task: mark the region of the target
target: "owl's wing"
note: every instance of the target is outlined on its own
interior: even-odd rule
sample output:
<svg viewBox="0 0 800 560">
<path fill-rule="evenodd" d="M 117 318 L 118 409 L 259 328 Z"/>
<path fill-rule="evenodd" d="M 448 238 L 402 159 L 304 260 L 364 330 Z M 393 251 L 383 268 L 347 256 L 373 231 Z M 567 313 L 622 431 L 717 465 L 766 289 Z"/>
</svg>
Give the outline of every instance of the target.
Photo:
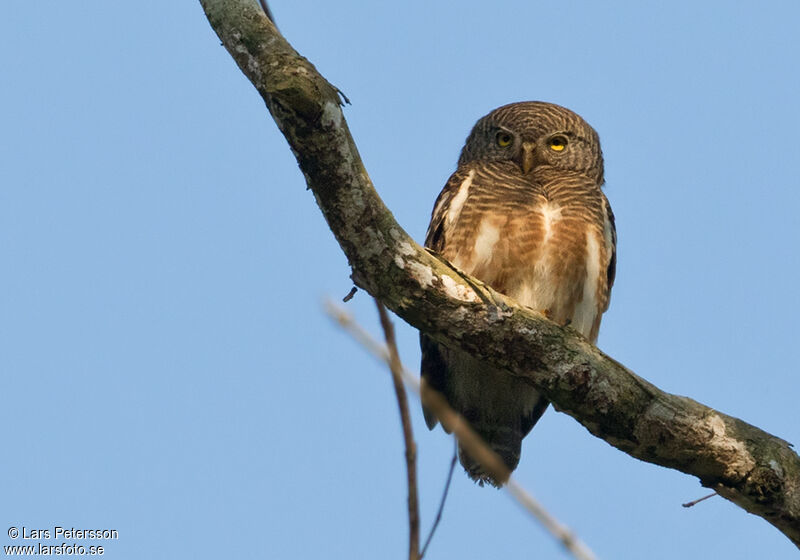
<svg viewBox="0 0 800 560">
<path fill-rule="evenodd" d="M 605 218 L 604 231 L 605 240 L 610 257 L 607 272 L 607 290 L 609 294 L 614 283 L 616 274 L 616 251 L 617 237 L 614 214 L 606 197 L 603 194 L 604 214 Z M 610 296 L 606 300 L 605 308 L 603 311 L 607 310 L 610 303 Z"/>
<path fill-rule="evenodd" d="M 447 364 L 442 355 L 439 344 L 425 334 L 420 333 L 421 360 L 421 376 L 427 386 L 428 387 L 442 394 L 446 394 L 447 372 L 448 374 Z M 433 429 L 437 424 L 437 416 L 429 410 L 423 404 L 422 408 L 426 424 L 429 429 Z"/>
<path fill-rule="evenodd" d="M 446 228 L 447 218 L 452 202 L 467 175 L 462 168 L 452 174 L 436 200 L 427 232 L 424 246 L 438 253 L 442 253 L 445 246 L 447 232 Z M 420 333 L 421 358 L 421 376 L 427 385 L 438 392 L 445 393 L 448 373 L 447 363 L 442 355 L 439 344 L 425 334 Z M 429 429 L 433 429 L 437 423 L 436 416 L 423 406 L 423 411 L 426 423 Z"/>
<path fill-rule="evenodd" d="M 442 252 L 446 244 L 447 226 L 447 218 L 454 198 L 467 177 L 468 173 L 464 168 L 460 168 L 453 173 L 438 196 L 433 209 L 430 223 L 426 234 L 425 247 L 426 247 L 438 253 Z"/>
</svg>

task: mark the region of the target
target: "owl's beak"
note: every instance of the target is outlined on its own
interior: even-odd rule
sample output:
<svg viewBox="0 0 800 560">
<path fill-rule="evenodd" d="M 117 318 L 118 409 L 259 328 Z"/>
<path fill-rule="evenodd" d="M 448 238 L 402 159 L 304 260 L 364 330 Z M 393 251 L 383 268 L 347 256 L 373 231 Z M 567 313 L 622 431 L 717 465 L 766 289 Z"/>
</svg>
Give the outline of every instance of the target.
<svg viewBox="0 0 800 560">
<path fill-rule="evenodd" d="M 527 174 L 536 166 L 536 144 L 528 142 L 522 142 L 521 167 L 523 174 Z"/>
</svg>

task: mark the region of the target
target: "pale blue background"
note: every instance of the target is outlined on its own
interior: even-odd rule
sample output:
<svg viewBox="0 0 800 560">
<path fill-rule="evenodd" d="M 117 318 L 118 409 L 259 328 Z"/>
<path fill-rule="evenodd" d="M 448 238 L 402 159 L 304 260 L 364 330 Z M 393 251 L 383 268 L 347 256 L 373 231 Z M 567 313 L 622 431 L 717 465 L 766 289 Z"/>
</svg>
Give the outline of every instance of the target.
<svg viewBox="0 0 800 560">
<path fill-rule="evenodd" d="M 405 558 L 405 479 L 399 423 L 388 374 L 322 315 L 321 301 L 342 298 L 351 287 L 348 268 L 265 105 L 220 45 L 196 2 L 40 2 L 6 1 L 0 21 L 0 421 L 4 434 L 0 464 L 0 544 L 9 544 L 7 526 L 115 528 L 121 539 L 106 544 L 106 558 Z M 281 30 L 354 104 L 344 110 L 372 179 L 401 224 L 421 241 L 434 199 L 452 170 L 464 138 L 477 117 L 506 102 L 529 99 L 554 101 L 581 113 L 600 133 L 606 158 L 607 192 L 618 218 L 619 275 L 598 344 L 603 350 L 666 390 L 694 398 L 799 443 L 797 397 L 798 240 L 799 4 L 793 0 L 757 5 L 751 2 L 409 2 L 272 0 Z M 568 416 L 549 411 L 525 443 L 517 478 L 603 558 L 794 558 L 797 549 L 768 523 L 717 497 L 688 511 L 679 504 L 707 493 L 692 477 L 634 460 L 595 438 Z M 554 542 L 503 493 L 475 486 L 459 470 L 430 558 L 566 558 Z M 423 527 L 431 525 L 452 447 L 442 430 L 426 431 L 417 402 L 412 400 L 419 458 Z M 416 332 L 398 320 L 402 356 L 410 368 L 417 368 Z M 361 292 L 347 307 L 377 335 L 373 303 Z"/>
</svg>

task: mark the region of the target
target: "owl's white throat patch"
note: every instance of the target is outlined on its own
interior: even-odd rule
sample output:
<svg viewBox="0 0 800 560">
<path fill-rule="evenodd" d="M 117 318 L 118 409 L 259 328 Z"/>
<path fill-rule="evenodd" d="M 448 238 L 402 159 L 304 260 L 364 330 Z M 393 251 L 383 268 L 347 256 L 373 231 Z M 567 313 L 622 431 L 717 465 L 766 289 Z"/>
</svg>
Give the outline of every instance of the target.
<svg viewBox="0 0 800 560">
<path fill-rule="evenodd" d="M 562 215 L 560 206 L 551 202 L 547 202 L 541 206 L 540 210 L 542 215 L 543 221 L 544 237 L 543 241 L 546 243 L 552 237 L 554 224 L 561 219 Z"/>
</svg>

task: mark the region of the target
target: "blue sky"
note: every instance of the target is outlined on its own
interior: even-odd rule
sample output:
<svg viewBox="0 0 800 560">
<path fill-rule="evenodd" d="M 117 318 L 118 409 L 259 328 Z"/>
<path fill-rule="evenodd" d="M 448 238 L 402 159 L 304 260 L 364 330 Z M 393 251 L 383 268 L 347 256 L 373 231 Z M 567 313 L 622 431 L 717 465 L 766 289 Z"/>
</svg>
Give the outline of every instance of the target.
<svg viewBox="0 0 800 560">
<path fill-rule="evenodd" d="M 351 287 L 348 267 L 264 104 L 219 44 L 197 2 L 110 3 L 90 0 L 79 4 L 10 2 L 0 20 L 0 184 L 0 420 L 6 432 L 0 464 L 2 545 L 10 544 L 5 527 L 116 528 L 120 539 L 103 543 L 108 558 L 404 558 L 406 548 L 405 479 L 399 423 L 388 374 L 323 315 L 322 301 L 342 298 Z M 435 197 L 454 168 L 460 147 L 475 120 L 501 103 L 532 99 L 556 102 L 583 115 L 600 133 L 606 160 L 607 193 L 618 219 L 618 278 L 598 343 L 604 351 L 665 390 L 693 398 L 798 443 L 796 335 L 800 182 L 797 175 L 800 83 L 797 2 L 618 3 L 289 1 L 273 0 L 270 4 L 287 39 L 354 103 L 344 111 L 371 177 L 401 225 L 421 241 Z M 571 418 L 550 410 L 525 441 L 517 479 L 603 558 L 791 558 L 797 550 L 773 527 L 718 497 L 687 511 L 679 504 L 707 493 L 694 478 L 630 458 L 592 436 Z M 503 493 L 473 485 L 459 469 L 429 558 L 567 558 L 560 548 Z M 453 444 L 441 430 L 427 431 L 416 401 L 412 401 L 419 460 L 423 529 L 432 521 Z M 418 360 L 415 331 L 397 319 L 402 358 L 414 370 Z M 378 333 L 373 303 L 361 292 L 347 306 L 368 329 Z"/>
</svg>

